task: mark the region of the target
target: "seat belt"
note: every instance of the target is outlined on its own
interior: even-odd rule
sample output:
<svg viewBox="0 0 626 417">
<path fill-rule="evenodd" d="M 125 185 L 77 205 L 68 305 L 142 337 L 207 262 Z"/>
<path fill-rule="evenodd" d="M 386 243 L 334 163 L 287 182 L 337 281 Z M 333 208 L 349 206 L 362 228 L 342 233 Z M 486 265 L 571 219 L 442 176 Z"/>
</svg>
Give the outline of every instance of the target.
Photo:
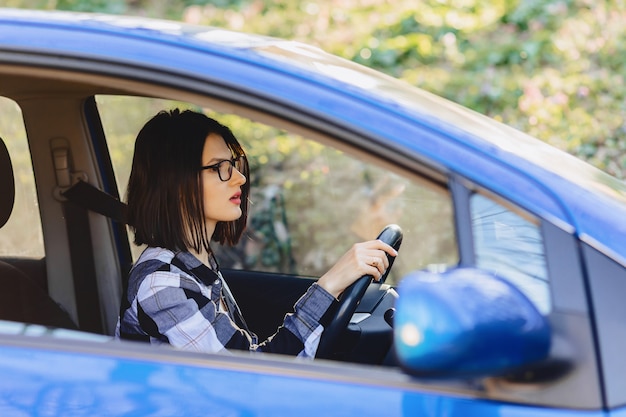
<svg viewBox="0 0 626 417">
<path fill-rule="evenodd" d="M 65 138 L 54 138 L 50 142 L 56 179 L 55 197 L 61 202 L 69 244 L 70 257 L 78 318 L 78 325 L 81 330 L 96 333 L 103 333 L 102 313 L 101 313 L 95 267 L 88 211 L 84 208 L 65 198 L 64 193 L 72 184 L 73 179 L 79 178 L 80 174 L 72 172 L 72 164 L 69 143 Z"/>
<path fill-rule="evenodd" d="M 76 296 L 76 303 L 79 319 L 79 328 L 85 331 L 97 333 L 102 333 L 103 329 L 97 283 L 95 279 L 96 274 L 88 213 L 85 209 L 69 201 L 62 204 L 66 223 L 74 282 L 74 289 Z"/>
<path fill-rule="evenodd" d="M 102 328 L 97 283 L 93 279 L 95 272 L 88 216 L 88 211 L 92 211 L 126 225 L 126 205 L 112 196 L 85 181 L 80 180 L 60 194 L 68 200 L 63 205 L 66 219 L 74 219 L 66 222 L 70 243 L 70 250 L 72 258 L 72 269 L 76 271 L 74 283 L 77 296 L 77 308 L 81 319 L 80 326 L 83 330 L 101 332 Z M 93 296 L 83 298 L 83 294 L 89 294 Z"/>
<path fill-rule="evenodd" d="M 79 180 L 73 185 L 61 193 L 66 199 L 87 210 L 95 212 L 123 224 L 127 223 L 126 218 L 127 208 L 125 204 L 112 196 L 85 181 Z"/>
</svg>

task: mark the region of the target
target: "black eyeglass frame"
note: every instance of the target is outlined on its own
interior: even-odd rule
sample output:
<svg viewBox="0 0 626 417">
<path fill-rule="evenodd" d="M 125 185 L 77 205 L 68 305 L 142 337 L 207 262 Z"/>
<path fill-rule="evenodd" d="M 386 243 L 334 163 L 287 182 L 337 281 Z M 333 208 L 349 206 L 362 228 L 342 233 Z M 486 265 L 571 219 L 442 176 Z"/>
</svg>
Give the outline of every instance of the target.
<svg viewBox="0 0 626 417">
<path fill-rule="evenodd" d="M 229 181 L 232 177 L 233 168 L 236 168 L 240 173 L 242 166 L 236 167 L 235 165 L 241 162 L 239 161 L 246 156 L 242 155 L 239 155 L 229 160 L 223 160 L 214 164 L 205 166 L 201 166 L 200 171 L 204 170 L 211 169 L 217 172 L 219 179 L 223 182 Z M 224 163 L 228 163 L 228 169 L 225 174 L 226 178 L 222 178 L 222 167 Z"/>
</svg>

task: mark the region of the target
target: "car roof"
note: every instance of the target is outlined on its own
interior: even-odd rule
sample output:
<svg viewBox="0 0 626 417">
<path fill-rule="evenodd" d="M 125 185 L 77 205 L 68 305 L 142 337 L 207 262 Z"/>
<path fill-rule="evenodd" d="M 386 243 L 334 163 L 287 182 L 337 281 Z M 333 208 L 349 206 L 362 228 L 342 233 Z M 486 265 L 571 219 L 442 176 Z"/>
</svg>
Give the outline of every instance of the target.
<svg viewBox="0 0 626 417">
<path fill-rule="evenodd" d="M 157 66 L 172 65 L 157 47 L 153 50 L 144 47 L 147 41 L 248 63 L 259 69 L 258 77 L 267 76 L 262 83 L 257 81 L 259 89 L 266 88 L 290 98 L 295 105 L 299 100 L 302 107 L 309 106 L 355 124 L 362 123 L 364 131 L 380 133 L 381 138 L 394 133 L 385 131 L 389 126 L 376 126 L 386 120 L 383 114 L 392 116 L 400 124 L 412 124 L 445 138 L 449 142 L 526 177 L 534 189 L 528 188 L 528 196 L 520 197 L 518 189 L 512 191 L 501 185 L 495 191 L 514 201 L 537 198 L 531 194 L 550 194 L 555 207 L 535 214 L 572 226 L 580 237 L 626 264 L 626 184 L 619 180 L 566 153 L 510 127 L 435 95 L 373 70 L 301 43 L 210 27 L 135 17 L 63 12 L 50 12 L 0 8 L 0 50 L 30 50 L 60 51 L 78 56 L 90 55 L 103 61 L 110 57 L 125 59 L 134 65 L 140 62 Z M 464 159 L 462 152 L 455 155 L 442 153 L 439 143 L 418 142 L 415 138 L 397 136 L 386 145 L 402 151 L 425 155 L 432 161 L 469 176 L 485 186 L 496 185 L 491 172 L 481 173 Z M 359 119 L 358 108 L 346 108 L 339 103 L 330 103 L 321 90 L 339 93 L 353 100 L 350 107 L 360 103 L 380 112 L 380 120 Z M 307 83 L 320 90 L 318 95 L 289 91 L 289 86 L 280 87 L 281 74 Z M 91 35 L 105 36 L 107 41 L 94 50 Z M 206 63 L 197 62 L 197 72 L 207 76 Z M 18 38 L 13 28 L 20 27 Z M 40 30 L 46 30 L 46 36 L 41 36 Z M 25 24 L 34 30 L 24 30 Z M 270 74 L 279 74 L 273 80 Z M 192 67 L 188 61 L 186 70 Z M 397 133 L 405 132 L 398 127 Z"/>
</svg>

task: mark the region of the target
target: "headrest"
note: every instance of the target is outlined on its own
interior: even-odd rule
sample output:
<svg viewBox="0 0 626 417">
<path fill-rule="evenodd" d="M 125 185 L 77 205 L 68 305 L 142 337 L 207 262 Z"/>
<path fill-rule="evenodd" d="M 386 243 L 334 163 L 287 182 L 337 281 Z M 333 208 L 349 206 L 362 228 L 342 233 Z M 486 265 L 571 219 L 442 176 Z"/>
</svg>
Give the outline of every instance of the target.
<svg viewBox="0 0 626 417">
<path fill-rule="evenodd" d="M 14 205 L 15 193 L 15 184 L 12 166 L 8 151 L 3 140 L 0 137 L 0 227 L 4 226 L 11 214 Z"/>
</svg>

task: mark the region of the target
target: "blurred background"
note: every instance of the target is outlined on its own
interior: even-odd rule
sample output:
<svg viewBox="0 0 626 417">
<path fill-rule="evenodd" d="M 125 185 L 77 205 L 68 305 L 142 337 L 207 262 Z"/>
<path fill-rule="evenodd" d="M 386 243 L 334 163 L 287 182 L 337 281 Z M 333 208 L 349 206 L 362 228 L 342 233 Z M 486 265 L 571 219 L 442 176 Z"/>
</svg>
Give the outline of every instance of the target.
<svg viewBox="0 0 626 417">
<path fill-rule="evenodd" d="M 135 15 L 177 20 L 297 40 L 318 46 L 327 51 L 372 67 L 506 123 L 583 159 L 603 170 L 622 179 L 626 178 L 626 85 L 626 3 L 621 0 L 332 0 L 323 1 L 263 0 L 0 0 L 0 6 L 37 9 L 51 9 Z"/>
<path fill-rule="evenodd" d="M 506 123 L 583 159 L 603 170 L 622 179 L 626 178 L 626 85 L 626 3 L 622 0 L 339 0 L 315 1 L 269 0 L 0 0 L 0 7 L 52 9 L 134 15 L 171 19 L 297 40 L 318 46 L 327 51 L 372 67 Z"/>
<path fill-rule="evenodd" d="M 0 0 L 0 6 L 22 8 L 120 14 L 170 19 L 301 41 L 373 68 L 478 111 L 521 130 L 585 160 L 620 179 L 626 178 L 626 61 L 626 0 L 319 0 Z M 403 249 L 417 256 L 401 258 L 394 268 L 396 276 L 430 265 L 453 265 L 458 262 L 453 225 L 448 197 L 407 183 L 389 173 L 285 132 L 230 114 L 209 114 L 231 127 L 239 138 L 249 138 L 254 144 L 244 142 L 251 165 L 254 195 L 248 231 L 250 238 L 231 252 L 218 252 L 222 266 L 314 276 L 321 276 L 354 241 L 373 237 L 391 217 L 406 230 Z M 0 240 L 0 254 L 45 257 L 41 224 L 30 220 L 39 217 L 29 149 L 18 105 L 0 97 L 0 133 L 15 140 L 10 143 L 18 187 L 17 207 Z M 120 195 L 125 196 L 135 134 L 155 111 L 182 105 L 155 99 L 120 97 L 97 97 L 116 173 Z M 401 184 L 397 203 L 390 203 L 384 192 L 386 184 Z M 337 239 L 338 225 L 352 225 Z M 338 194 L 342 196 L 340 210 L 332 203 Z M 537 303 L 548 298 L 542 286 Z M 347 191 L 330 184 L 350 184 Z M 358 183 L 342 179 L 356 177 L 362 182 Z M 134 247 L 136 256 L 142 248 Z"/>
</svg>

